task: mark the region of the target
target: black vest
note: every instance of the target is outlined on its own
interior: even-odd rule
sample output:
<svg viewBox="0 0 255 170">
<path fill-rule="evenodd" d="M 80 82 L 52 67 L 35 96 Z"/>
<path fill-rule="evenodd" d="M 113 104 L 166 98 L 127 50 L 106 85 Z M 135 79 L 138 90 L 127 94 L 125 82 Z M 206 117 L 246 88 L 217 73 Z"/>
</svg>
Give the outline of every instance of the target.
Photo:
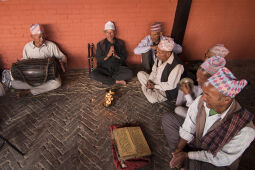
<svg viewBox="0 0 255 170">
<path fill-rule="evenodd" d="M 167 63 L 162 73 L 161 78 L 161 82 L 167 82 L 168 80 L 169 75 L 174 68 L 179 64 L 183 65 L 181 59 L 180 61 L 179 57 L 174 54 L 174 58 L 172 64 Z M 177 87 L 174 89 L 165 91 L 167 99 L 170 101 L 177 98 L 178 93 L 178 89 Z"/>
</svg>

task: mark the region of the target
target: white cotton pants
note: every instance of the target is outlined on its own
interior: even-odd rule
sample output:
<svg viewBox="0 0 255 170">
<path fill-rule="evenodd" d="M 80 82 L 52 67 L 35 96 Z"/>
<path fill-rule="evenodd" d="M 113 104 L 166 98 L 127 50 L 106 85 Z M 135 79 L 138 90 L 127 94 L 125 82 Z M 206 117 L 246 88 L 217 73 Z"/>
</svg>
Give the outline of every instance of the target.
<svg viewBox="0 0 255 170">
<path fill-rule="evenodd" d="M 30 92 L 34 95 L 40 94 L 43 93 L 56 89 L 61 86 L 61 78 L 59 77 L 54 80 L 50 80 L 43 84 L 39 86 L 34 87 L 29 85 L 29 84 L 26 83 L 18 80 L 13 80 L 12 83 L 12 87 L 15 89 L 30 89 Z"/>
<path fill-rule="evenodd" d="M 138 72 L 137 76 L 140 83 L 141 83 L 142 87 L 141 87 L 144 94 L 147 99 L 150 103 L 154 103 L 159 102 L 157 103 L 163 102 L 167 100 L 165 92 L 157 89 L 148 89 L 146 86 L 147 82 L 149 79 L 149 74 L 145 73 L 147 72 L 141 71 L 139 72 Z"/>
<path fill-rule="evenodd" d="M 184 118 L 186 118 L 187 113 L 188 109 L 188 107 L 182 106 L 177 106 L 174 111 L 176 114 Z"/>
</svg>

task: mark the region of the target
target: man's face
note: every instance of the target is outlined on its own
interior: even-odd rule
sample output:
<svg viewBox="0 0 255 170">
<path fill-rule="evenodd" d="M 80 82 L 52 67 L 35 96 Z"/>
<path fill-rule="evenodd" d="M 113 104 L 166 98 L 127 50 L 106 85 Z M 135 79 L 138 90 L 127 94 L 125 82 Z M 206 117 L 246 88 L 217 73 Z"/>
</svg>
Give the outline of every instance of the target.
<svg viewBox="0 0 255 170">
<path fill-rule="evenodd" d="M 113 30 L 105 30 L 105 34 L 107 39 L 111 41 L 113 41 L 113 40 L 115 36 L 115 31 Z"/>
<path fill-rule="evenodd" d="M 164 51 L 158 48 L 157 49 L 157 55 L 158 59 L 164 62 L 170 57 L 172 52 L 168 51 Z"/>
<path fill-rule="evenodd" d="M 203 88 L 203 92 L 202 99 L 206 104 L 207 107 L 216 111 L 222 110 L 222 108 L 224 108 L 229 104 L 230 98 L 225 96 L 218 91 L 215 87 L 210 84 L 207 87 L 204 83 L 202 90 Z"/>
<path fill-rule="evenodd" d="M 151 31 L 150 34 L 151 38 L 154 43 L 159 43 L 160 39 L 161 32 L 153 31 Z"/>
<path fill-rule="evenodd" d="M 45 37 L 43 33 L 39 34 L 35 34 L 31 35 L 32 38 L 36 46 L 40 47 L 44 42 L 45 41 Z"/>
<path fill-rule="evenodd" d="M 204 60 L 205 58 L 205 60 L 209 58 L 214 56 L 215 54 L 209 50 L 205 53 Z"/>
<path fill-rule="evenodd" d="M 200 68 L 198 68 L 196 75 L 197 76 L 197 80 L 198 84 L 202 87 L 205 82 L 207 81 L 210 76 L 206 71 Z"/>
</svg>

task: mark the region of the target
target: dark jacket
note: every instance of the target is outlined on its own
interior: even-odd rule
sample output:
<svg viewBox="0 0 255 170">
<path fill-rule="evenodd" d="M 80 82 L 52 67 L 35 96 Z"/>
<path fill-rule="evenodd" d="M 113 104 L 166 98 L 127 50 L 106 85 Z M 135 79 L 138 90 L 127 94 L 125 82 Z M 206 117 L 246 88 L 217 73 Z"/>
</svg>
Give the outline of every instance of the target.
<svg viewBox="0 0 255 170">
<path fill-rule="evenodd" d="M 98 43 L 97 44 L 96 56 L 97 62 L 97 68 L 100 68 L 105 74 L 110 76 L 111 75 L 118 71 L 120 66 L 126 66 L 126 65 L 125 61 L 127 57 L 127 53 L 125 49 L 125 45 L 123 41 L 119 39 L 115 38 L 113 44 L 111 43 L 106 39 L 103 40 Z M 112 45 L 114 46 L 115 52 L 120 58 L 120 59 L 115 58 L 117 57 L 111 56 L 108 60 L 104 61 L 104 59 L 107 55 L 109 50 Z"/>
</svg>

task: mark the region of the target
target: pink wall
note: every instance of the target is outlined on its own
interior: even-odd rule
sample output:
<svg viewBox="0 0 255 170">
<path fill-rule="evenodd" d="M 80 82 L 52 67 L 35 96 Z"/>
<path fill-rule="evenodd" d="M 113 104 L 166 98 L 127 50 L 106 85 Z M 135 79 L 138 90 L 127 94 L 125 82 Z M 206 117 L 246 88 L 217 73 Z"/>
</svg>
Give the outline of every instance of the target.
<svg viewBox="0 0 255 170">
<path fill-rule="evenodd" d="M 140 56 L 133 55 L 133 50 L 142 38 L 149 33 L 149 27 L 154 21 L 164 22 L 164 29 L 168 35 L 170 34 L 174 18 L 177 0 L 161 0 L 159 1 L 151 0 L 76 0 L 72 1 L 68 0 L 8 0 L 0 3 L 0 53 L 5 67 L 10 67 L 12 63 L 21 58 L 23 48 L 26 42 L 30 41 L 29 29 L 30 23 L 40 23 L 44 25 L 49 39 L 55 41 L 68 56 L 69 59 L 68 68 L 79 68 L 88 67 L 87 62 L 87 43 L 96 43 L 105 37 L 103 31 L 104 25 L 109 19 L 116 23 L 118 34 L 117 36 L 125 41 L 129 54 L 128 63 L 140 63 Z"/>
<path fill-rule="evenodd" d="M 187 60 L 198 59 L 202 58 L 207 48 L 211 47 L 215 44 L 220 43 L 224 44 L 230 51 L 229 55 L 227 56 L 227 60 L 238 59 L 248 59 L 255 58 L 255 54 L 253 50 L 255 49 L 255 0 L 194 0 L 192 2 L 190 13 L 183 44 L 184 48 L 184 52 L 182 58 Z"/>
<path fill-rule="evenodd" d="M 156 21 L 163 22 L 165 35 L 170 35 L 174 18 L 177 0 L 95 0 L 35 0 L 8 0 L 4 1 L 0 1 L 0 57 L 5 67 L 10 67 L 12 63 L 21 58 L 24 45 L 30 40 L 29 29 L 30 24 L 35 23 L 40 23 L 44 25 L 49 39 L 56 42 L 67 55 L 69 59 L 68 68 L 81 68 L 88 67 L 87 60 L 87 43 L 95 43 L 104 38 L 103 28 L 106 21 L 111 20 L 115 22 L 118 30 L 118 37 L 125 40 L 129 54 L 128 63 L 140 63 L 140 56 L 134 55 L 133 50 L 143 37 L 149 33 L 149 26 Z M 184 48 L 182 59 L 189 60 L 202 58 L 206 49 L 217 43 L 224 43 L 229 49 L 231 53 L 226 59 L 241 59 L 254 58 L 253 51 L 255 48 L 255 0 L 216 0 L 212 1 L 206 0 L 193 0 L 183 44 Z"/>
</svg>

